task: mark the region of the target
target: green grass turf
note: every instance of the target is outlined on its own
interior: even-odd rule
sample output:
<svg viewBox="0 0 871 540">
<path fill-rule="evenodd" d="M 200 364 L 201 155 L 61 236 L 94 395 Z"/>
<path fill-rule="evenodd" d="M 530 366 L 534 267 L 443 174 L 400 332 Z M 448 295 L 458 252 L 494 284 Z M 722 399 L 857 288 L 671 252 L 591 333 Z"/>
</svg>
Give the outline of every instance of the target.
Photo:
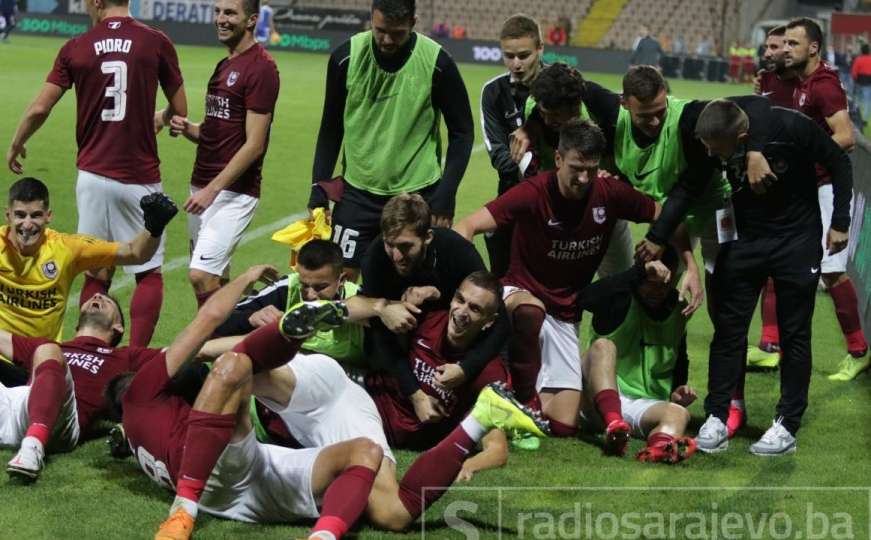
<svg viewBox="0 0 871 540">
<path fill-rule="evenodd" d="M 710 537 L 714 528 L 723 539 L 736 518 L 747 524 L 740 537 L 769 538 L 784 534 L 788 516 L 794 532 L 821 539 L 845 533 L 843 512 L 850 514 L 852 538 L 869 537 L 869 489 L 835 490 L 870 485 L 867 446 L 871 432 L 867 419 L 869 377 L 847 384 L 826 381 L 845 351 L 829 297 L 820 294 L 814 325 L 814 372 L 809 405 L 796 456 L 768 460 L 750 455 L 746 447 L 768 427 L 778 395 L 777 374 L 749 374 L 747 392 L 752 427 L 735 439 L 729 452 L 716 456 L 698 456 L 678 467 L 643 465 L 631 459 L 604 458 L 597 446 L 576 441 L 547 440 L 537 454 L 513 451 L 507 468 L 478 474 L 464 489 L 451 492 L 427 513 L 424 523 L 428 538 L 466 538 L 445 524 L 444 515 L 454 515 L 480 528 L 480 538 L 496 537 L 499 522 L 504 526 L 503 538 L 611 537 L 611 516 L 599 516 L 600 529 L 586 529 L 603 510 L 623 517 L 625 538 Z M 171 496 L 147 479 L 132 460 L 120 462 L 108 457 L 101 439 L 86 443 L 73 454 L 52 457 L 43 477 L 35 486 L 16 486 L 0 478 L 0 532 L 1 538 L 148 538 L 165 515 Z M 326 55 L 276 53 L 283 84 L 265 167 L 263 196 L 251 231 L 305 210 L 312 157 L 321 112 Z M 25 172 L 47 181 L 52 193 L 55 229 L 75 231 L 74 183 L 75 179 L 74 98 L 67 95 L 29 145 Z M 62 40 L 13 35 L 12 44 L 0 45 L 0 140 L 8 144 L 22 112 L 39 90 Z M 195 304 L 183 265 L 167 272 L 165 302 L 154 344 L 165 345 L 193 316 Z M 193 120 L 200 120 L 206 81 L 224 52 L 219 48 L 183 47 L 178 48 Z M 465 216 L 495 194 L 495 177 L 478 134 L 475 151 L 458 198 L 457 216 Z M 184 201 L 194 157 L 194 145 L 162 135 L 159 139 L 165 189 L 177 201 Z M 305 526 L 258 526 L 201 517 L 196 538 L 288 538 L 305 534 Z M 691 384 L 704 395 L 711 324 L 702 311 L 690 323 Z M 235 271 L 253 263 L 287 264 L 287 251 L 263 235 L 240 246 L 233 261 Z M 681 97 L 708 98 L 747 92 L 746 87 L 674 80 L 673 93 Z M 481 84 L 501 71 L 497 67 L 461 65 L 477 117 Z M 181 216 L 168 228 L 167 260 L 182 259 L 188 251 L 185 218 Z M 413 538 L 422 534 L 419 528 L 402 535 L 382 533 L 363 526 L 359 538 Z M 626 512 L 700 512 L 682 517 L 632 516 Z M 130 300 L 130 280 L 116 279 L 116 291 L 124 304 Z M 616 89 L 620 78 L 613 75 L 588 75 L 592 79 Z M 813 517 L 807 529 L 808 503 L 815 512 L 829 512 L 827 535 L 820 516 Z M 404 471 L 416 454 L 399 451 L 400 471 Z M 693 434 L 703 412 L 700 401 L 690 408 L 695 418 Z M 525 512 L 555 512 L 554 524 L 543 516 L 520 515 Z M 690 526 L 706 518 L 708 537 Z M 11 451 L 1 451 L 0 464 L 11 458 Z M 3 186 L 14 178 L 4 167 Z M 74 324 L 74 315 L 67 318 L 67 336 Z M 750 338 L 758 339 L 758 328 L 754 323 Z M 631 452 L 639 450 L 641 441 L 632 441 Z"/>
</svg>

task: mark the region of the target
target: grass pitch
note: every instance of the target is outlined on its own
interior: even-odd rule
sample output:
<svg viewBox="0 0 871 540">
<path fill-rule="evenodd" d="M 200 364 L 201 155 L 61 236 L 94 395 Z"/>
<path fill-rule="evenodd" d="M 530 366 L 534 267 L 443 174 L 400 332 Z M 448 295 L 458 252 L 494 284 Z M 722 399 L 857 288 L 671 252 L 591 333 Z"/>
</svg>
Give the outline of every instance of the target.
<svg viewBox="0 0 871 540">
<path fill-rule="evenodd" d="M 389 534 L 361 526 L 358 538 L 563 538 L 869 538 L 871 470 L 866 448 L 871 435 L 867 417 L 869 377 L 845 384 L 826 380 L 844 354 L 843 341 L 828 295 L 820 294 L 814 324 L 814 372 L 809 406 L 795 456 L 767 459 L 750 455 L 746 448 L 769 426 L 778 396 L 778 374 L 748 374 L 747 395 L 751 425 L 733 441 L 728 452 L 715 456 L 698 455 L 685 464 L 673 467 L 642 464 L 630 459 L 605 458 L 596 445 L 576 441 L 546 440 L 538 453 L 512 452 L 507 468 L 480 473 L 470 482 L 450 492 L 407 534 Z M 102 440 L 92 440 L 70 455 L 53 456 L 37 485 L 21 486 L 0 480 L 0 537 L 31 539 L 149 538 L 165 516 L 171 496 L 145 477 L 133 460 L 117 461 L 108 456 Z M 306 208 L 312 160 L 321 113 L 326 56 L 276 52 L 282 86 L 264 172 L 263 196 L 249 234 L 234 256 L 234 270 L 265 261 L 285 268 L 288 252 L 267 236 Z M 29 145 L 25 172 L 47 181 L 52 193 L 55 229 L 76 230 L 75 181 L 74 97 L 67 94 Z M 0 137 L 6 149 L 23 110 L 37 94 L 63 40 L 14 35 L 11 44 L 0 46 Z M 153 345 L 166 345 L 191 318 L 196 304 L 186 277 L 187 235 L 184 215 L 168 227 L 166 289 L 162 315 Z M 178 47 L 192 119 L 201 121 L 206 81 L 224 53 L 220 48 Z M 494 196 L 497 182 L 478 132 L 474 154 L 458 195 L 457 216 L 463 217 Z M 194 158 L 194 145 L 161 133 L 159 140 L 165 190 L 179 203 L 185 199 Z M 306 525 L 257 526 L 203 517 L 198 520 L 197 539 L 303 537 Z M 690 381 L 703 397 L 706 385 L 708 347 L 713 331 L 703 309 L 689 324 Z M 673 94 L 688 98 L 711 98 L 748 92 L 748 87 L 672 80 Z M 460 65 L 477 117 L 482 84 L 502 70 L 497 66 Z M 131 280 L 118 274 L 114 289 L 123 303 L 130 302 Z M 613 88 L 620 86 L 618 76 L 586 74 L 589 78 Z M 398 452 L 401 474 L 416 455 L 410 452 Z M 690 408 L 694 416 L 693 435 L 704 413 L 699 401 Z M 71 335 L 76 314 L 68 312 L 67 335 Z M 14 178 L 3 166 L 3 190 Z M 11 451 L 1 451 L 0 463 L 11 458 Z M 758 325 L 753 324 L 750 341 L 758 338 Z M 631 453 L 641 448 L 641 441 L 632 441 Z"/>
</svg>

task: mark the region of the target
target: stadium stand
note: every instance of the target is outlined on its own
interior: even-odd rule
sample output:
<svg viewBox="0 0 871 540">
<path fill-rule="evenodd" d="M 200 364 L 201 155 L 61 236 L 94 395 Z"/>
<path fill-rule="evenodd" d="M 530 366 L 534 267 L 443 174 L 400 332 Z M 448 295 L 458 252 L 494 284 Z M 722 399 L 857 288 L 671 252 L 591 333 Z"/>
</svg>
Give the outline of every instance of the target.
<svg viewBox="0 0 871 540">
<path fill-rule="evenodd" d="M 640 25 L 647 25 L 652 35 L 661 41 L 666 37 L 671 38 L 679 34 L 691 51 L 695 52 L 696 46 L 703 36 L 708 37 L 714 44 L 713 50 L 718 50 L 720 45 L 720 28 L 717 23 L 725 0 L 664 0 L 654 3 L 643 0 L 631 0 L 625 4 L 621 13 L 614 20 L 610 28 L 598 42 L 597 46 L 621 49 L 632 49 Z"/>
</svg>

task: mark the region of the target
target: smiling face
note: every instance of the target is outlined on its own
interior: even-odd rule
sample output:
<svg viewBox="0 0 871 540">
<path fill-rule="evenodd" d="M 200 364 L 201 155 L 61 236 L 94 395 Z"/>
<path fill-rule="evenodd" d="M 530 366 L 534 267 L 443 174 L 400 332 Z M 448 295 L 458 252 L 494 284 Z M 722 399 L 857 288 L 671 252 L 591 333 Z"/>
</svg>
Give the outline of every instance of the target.
<svg viewBox="0 0 871 540">
<path fill-rule="evenodd" d="M 33 254 L 40 244 L 46 227 L 51 222 L 51 212 L 45 205 L 44 201 L 35 201 L 29 202 L 13 201 L 12 205 L 6 210 L 6 217 L 9 228 L 9 238 L 20 252 L 26 255 Z"/>
<path fill-rule="evenodd" d="M 667 91 L 663 88 L 654 98 L 647 101 L 640 101 L 636 96 L 631 96 L 624 100 L 623 106 L 629 111 L 633 127 L 637 129 L 649 137 L 654 138 L 658 137 L 663 127 L 667 111 Z"/>
<path fill-rule="evenodd" d="M 106 332 L 106 338 L 112 345 L 117 345 L 124 333 L 124 324 L 120 308 L 116 301 L 107 295 L 96 293 L 81 306 L 77 330 L 86 328 Z"/>
<path fill-rule="evenodd" d="M 384 248 L 396 271 L 402 277 L 408 277 L 418 268 L 426 256 L 426 249 L 432 238 L 432 233 L 430 229 L 425 237 L 419 236 L 413 226 L 406 226 L 398 234 L 383 237 Z"/>
<path fill-rule="evenodd" d="M 216 0 L 214 7 L 214 23 L 217 29 L 218 39 L 221 43 L 231 49 L 235 48 L 240 42 L 248 31 L 252 33 L 256 24 L 257 14 L 246 14 L 242 0 Z"/>
<path fill-rule="evenodd" d="M 450 305 L 447 335 L 450 342 L 456 345 L 468 345 L 478 336 L 480 332 L 490 327 L 497 316 L 498 310 L 498 300 L 492 291 L 480 287 L 466 280 L 460 286 L 455 293 Z"/>
<path fill-rule="evenodd" d="M 598 175 L 600 157 L 591 157 L 581 156 L 577 150 L 571 149 L 564 155 L 557 150 L 556 155 L 557 176 L 560 191 L 567 199 L 579 200 L 584 198 L 591 184 Z"/>
<path fill-rule="evenodd" d="M 536 45 L 536 40 L 532 37 L 523 37 L 519 38 L 509 38 L 501 40 L 500 44 L 503 57 L 503 62 L 515 81 L 527 86 L 533 81 L 540 71 L 540 57 L 543 51 L 543 44 Z"/>
</svg>

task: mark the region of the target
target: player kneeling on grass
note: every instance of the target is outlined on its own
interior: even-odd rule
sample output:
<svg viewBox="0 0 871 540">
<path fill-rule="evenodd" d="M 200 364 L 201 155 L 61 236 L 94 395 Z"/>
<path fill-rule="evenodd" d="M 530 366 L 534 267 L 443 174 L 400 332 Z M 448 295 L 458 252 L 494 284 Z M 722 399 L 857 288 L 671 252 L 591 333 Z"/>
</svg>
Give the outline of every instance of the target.
<svg viewBox="0 0 871 540">
<path fill-rule="evenodd" d="M 682 339 L 688 318 L 684 313 L 686 302 L 679 300 L 679 294 L 674 286 L 677 281 L 678 256 L 673 248 L 668 247 L 661 261 L 652 261 L 593 283 L 583 290 L 579 301 L 581 308 L 593 313 L 591 354 L 605 355 L 597 361 L 608 366 L 616 362 L 616 381 L 619 392 L 623 417 L 635 436 L 647 439 L 648 444 L 636 457 L 642 461 L 676 463 L 690 457 L 696 450 L 695 440 L 683 436 L 690 417 L 686 408 L 697 398 L 694 390 L 685 384 L 687 363 L 686 342 Z"/>
<path fill-rule="evenodd" d="M 251 522 L 288 522 L 307 517 L 320 517 L 311 536 L 319 538 L 338 538 L 351 526 L 363 510 L 373 479 L 382 459 L 382 450 L 370 440 L 360 438 L 324 448 L 294 450 L 257 443 L 251 426 L 248 408 L 252 374 L 271 369 L 262 349 L 254 358 L 244 353 L 228 353 L 217 360 L 192 408 L 170 389 L 171 380 L 196 352 L 202 343 L 227 316 L 245 290 L 258 280 L 273 281 L 277 274 L 273 267 L 257 265 L 214 294 L 166 351 L 143 367 L 133 376 L 123 375 L 113 380 L 107 392 L 111 401 L 123 411 L 123 425 L 132 450 L 146 473 L 161 485 L 176 490 L 177 495 L 168 518 L 162 525 L 155 539 L 188 539 L 192 532 L 198 502 L 204 510 L 221 517 Z M 314 328 L 308 327 L 291 338 L 268 344 L 281 348 L 269 350 L 269 356 L 282 359 L 294 355 L 301 342 Z M 229 395 L 224 394 L 228 380 L 242 381 Z M 277 323 L 266 328 L 277 331 Z"/>
<path fill-rule="evenodd" d="M 249 358 L 255 364 L 291 361 L 278 368 L 253 375 L 253 390 L 258 399 L 276 412 L 298 442 L 305 446 L 316 447 L 343 443 L 367 432 L 375 440 L 384 440 L 382 421 L 372 399 L 347 377 L 338 364 L 328 356 L 297 354 L 286 336 L 299 336 L 340 323 L 343 317 L 335 317 L 336 311 L 345 312 L 341 304 L 320 301 L 300 305 L 288 311 L 280 323 L 262 327 L 244 338 L 234 349 L 240 357 Z M 389 448 L 383 442 L 384 458 L 369 496 L 367 514 L 372 525 L 389 530 L 404 530 L 446 491 L 464 469 L 469 453 L 496 428 L 511 432 L 530 432 L 544 437 L 541 427 L 521 409 L 503 386 L 490 385 L 475 393 L 477 399 L 471 403 L 471 411 L 442 432 L 442 440 L 416 460 L 401 481 L 397 483 L 395 461 Z M 231 377 L 215 378 L 213 382 L 223 384 L 223 396 L 231 396 L 250 376 L 246 367 L 239 365 Z M 408 417 L 417 419 L 412 409 Z"/>
</svg>

